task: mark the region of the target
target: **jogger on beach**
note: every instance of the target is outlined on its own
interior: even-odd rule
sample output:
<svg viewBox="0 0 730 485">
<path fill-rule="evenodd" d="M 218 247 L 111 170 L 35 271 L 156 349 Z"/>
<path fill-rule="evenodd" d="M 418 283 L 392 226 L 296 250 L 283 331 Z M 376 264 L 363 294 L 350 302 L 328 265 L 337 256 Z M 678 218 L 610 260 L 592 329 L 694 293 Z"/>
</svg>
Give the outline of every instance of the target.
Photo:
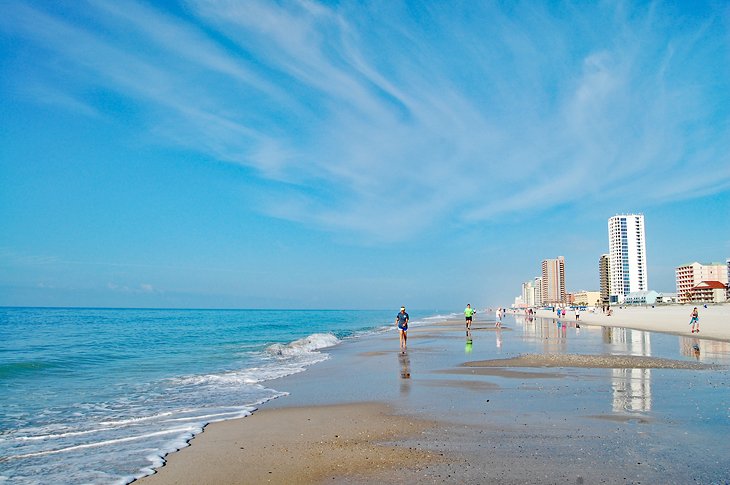
<svg viewBox="0 0 730 485">
<path fill-rule="evenodd" d="M 695 332 L 699 333 L 700 329 L 699 328 L 699 316 L 697 307 L 694 307 L 693 311 L 691 313 L 691 319 L 689 324 L 692 326 L 691 331 L 691 333 L 695 333 Z M 696 330 L 695 328 L 696 325 Z"/>
<path fill-rule="evenodd" d="M 395 322 L 399 330 L 400 338 L 400 348 L 403 353 L 406 349 L 407 339 L 407 328 L 409 319 L 409 315 L 406 312 L 403 305 L 400 310 L 395 319 Z"/>
<path fill-rule="evenodd" d="M 472 320 L 473 316 L 475 312 L 468 303 L 467 306 L 464 311 L 465 318 L 466 324 L 466 328 L 469 329 L 471 328 Z"/>
</svg>

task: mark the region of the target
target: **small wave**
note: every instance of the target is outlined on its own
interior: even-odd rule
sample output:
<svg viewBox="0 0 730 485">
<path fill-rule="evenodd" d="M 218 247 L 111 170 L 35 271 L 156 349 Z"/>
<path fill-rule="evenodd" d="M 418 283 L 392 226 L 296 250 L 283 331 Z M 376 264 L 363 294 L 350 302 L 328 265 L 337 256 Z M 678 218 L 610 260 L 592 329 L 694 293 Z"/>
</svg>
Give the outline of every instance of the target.
<svg viewBox="0 0 730 485">
<path fill-rule="evenodd" d="M 196 427 L 176 428 L 138 435 L 101 441 L 90 443 L 76 445 L 58 449 L 54 449 L 16 455 L 0 458 L 0 461 L 6 461 L 55 454 L 69 452 L 82 449 L 96 448 L 111 445 L 134 441 L 143 440 L 152 437 L 183 433 L 185 441 L 189 441 L 193 436 L 199 432 L 202 428 L 198 426 Z"/>
<path fill-rule="evenodd" d="M 432 320 L 443 320 L 451 318 L 456 314 L 451 313 L 453 314 L 446 315 L 442 315 L 440 314 L 432 316 L 424 317 L 423 320 L 431 321 Z"/>
<path fill-rule="evenodd" d="M 102 421 L 98 424 L 108 426 L 121 426 L 129 424 L 134 424 L 145 421 L 154 420 L 159 419 L 157 418 L 168 416 L 174 414 L 171 412 L 164 412 L 149 416 L 138 417 L 121 420 L 111 421 Z"/>
<path fill-rule="evenodd" d="M 341 342 L 334 334 L 328 333 L 318 333 L 306 337 L 286 344 L 273 344 L 267 348 L 268 352 L 274 355 L 281 356 L 295 356 L 316 351 L 325 348 L 334 346 Z"/>
</svg>

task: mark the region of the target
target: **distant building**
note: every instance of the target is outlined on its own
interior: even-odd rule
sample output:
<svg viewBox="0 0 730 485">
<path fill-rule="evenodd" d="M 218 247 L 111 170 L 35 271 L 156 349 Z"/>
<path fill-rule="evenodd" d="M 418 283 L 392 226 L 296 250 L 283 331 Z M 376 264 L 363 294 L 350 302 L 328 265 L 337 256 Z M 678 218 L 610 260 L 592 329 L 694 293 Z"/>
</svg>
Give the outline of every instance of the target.
<svg viewBox="0 0 730 485">
<path fill-rule="evenodd" d="M 591 291 L 581 290 L 573 294 L 573 302 L 577 305 L 601 306 L 601 292 L 595 291 Z"/>
<path fill-rule="evenodd" d="M 624 303 L 628 305 L 654 305 L 657 301 L 660 294 L 655 291 L 652 290 L 648 291 L 642 291 L 632 292 L 625 296 Z"/>
<path fill-rule="evenodd" d="M 599 260 L 599 271 L 600 293 L 600 305 L 609 305 L 610 287 L 610 271 L 609 254 L 602 254 Z"/>
<path fill-rule="evenodd" d="M 691 301 L 695 303 L 721 303 L 727 301 L 727 292 L 728 286 L 722 282 L 716 281 L 703 281 L 691 289 L 692 298 Z"/>
<path fill-rule="evenodd" d="M 563 255 L 555 259 L 547 259 L 542 261 L 542 280 L 541 284 L 542 298 L 542 304 L 560 304 L 566 302 L 565 277 L 565 261 Z"/>
<path fill-rule="evenodd" d="M 711 263 L 706 263 L 693 262 L 675 268 L 676 290 L 679 302 L 684 303 L 691 301 L 693 298 L 693 288 L 703 281 L 717 281 L 728 285 L 728 269 L 730 263 L 726 264 L 717 262 Z"/>
<path fill-rule="evenodd" d="M 537 277 L 532 280 L 527 281 L 522 284 L 522 300 L 526 307 L 536 307 L 541 305 L 542 298 L 541 297 L 541 278 Z"/>
<path fill-rule="evenodd" d="M 656 300 L 657 305 L 658 304 L 663 303 L 665 304 L 670 303 L 677 303 L 677 294 L 675 293 L 671 293 L 661 292 L 663 293 L 659 293 L 659 295 Z"/>
<path fill-rule="evenodd" d="M 609 267 L 610 279 L 609 298 L 612 303 L 621 303 L 629 293 L 648 290 L 648 278 L 646 260 L 646 249 L 644 217 L 642 213 L 611 216 L 608 221 L 609 249 Z"/>
<path fill-rule="evenodd" d="M 543 305 L 542 294 L 542 277 L 538 276 L 534 278 L 533 290 L 534 292 L 534 303 L 535 307 Z"/>
</svg>

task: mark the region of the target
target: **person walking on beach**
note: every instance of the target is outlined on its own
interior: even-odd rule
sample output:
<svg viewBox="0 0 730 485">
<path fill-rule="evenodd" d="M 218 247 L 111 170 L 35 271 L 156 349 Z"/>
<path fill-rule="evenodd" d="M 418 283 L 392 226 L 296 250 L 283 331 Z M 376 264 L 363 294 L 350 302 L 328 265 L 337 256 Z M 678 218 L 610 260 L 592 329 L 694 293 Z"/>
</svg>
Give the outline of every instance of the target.
<svg viewBox="0 0 730 485">
<path fill-rule="evenodd" d="M 473 316 L 475 312 L 468 303 L 467 306 L 464 311 L 466 326 L 467 329 L 470 329 L 471 327 Z"/>
<path fill-rule="evenodd" d="M 400 338 L 400 348 L 403 353 L 406 349 L 407 339 L 407 331 L 409 316 L 404 306 L 402 306 L 399 312 L 396 317 L 395 322 L 399 330 Z"/>
<path fill-rule="evenodd" d="M 501 326 L 501 319 L 502 315 L 501 308 L 498 308 L 496 311 L 496 318 L 495 327 L 500 328 Z"/>
<path fill-rule="evenodd" d="M 699 315 L 697 307 L 694 307 L 693 311 L 691 312 L 691 316 L 690 325 L 692 326 L 691 331 L 691 333 L 695 333 L 695 332 L 699 333 L 700 329 L 699 328 Z M 695 328 L 696 325 L 696 330 Z"/>
</svg>

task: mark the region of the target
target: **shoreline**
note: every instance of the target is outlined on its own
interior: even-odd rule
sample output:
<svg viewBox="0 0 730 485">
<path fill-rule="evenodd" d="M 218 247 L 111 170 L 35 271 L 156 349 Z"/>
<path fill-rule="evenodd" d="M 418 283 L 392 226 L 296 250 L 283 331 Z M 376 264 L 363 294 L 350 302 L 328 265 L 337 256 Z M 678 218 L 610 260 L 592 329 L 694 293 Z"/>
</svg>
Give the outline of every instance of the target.
<svg viewBox="0 0 730 485">
<path fill-rule="evenodd" d="M 730 419 L 719 415 L 720 426 L 709 427 L 693 415 L 684 415 L 680 408 L 668 417 L 652 414 L 652 402 L 668 392 L 698 406 L 727 407 L 716 394 L 703 394 L 701 386 L 716 387 L 726 382 L 728 372 L 699 365 L 665 366 L 662 359 L 644 360 L 638 369 L 633 358 L 617 368 L 613 361 L 599 367 L 587 356 L 561 357 L 551 370 L 539 359 L 520 371 L 520 362 L 491 362 L 497 357 L 517 358 L 525 352 L 511 353 L 503 349 L 524 340 L 513 317 L 507 317 L 504 329 L 497 330 L 488 315 L 475 321 L 472 344 L 464 345 L 464 325 L 462 319 L 441 320 L 410 329 L 408 354 L 400 354 L 395 332 L 372 335 L 328 349 L 331 358 L 309 368 L 306 372 L 266 383 L 290 395 L 265 403 L 249 417 L 211 424 L 182 450 L 166 456 L 166 465 L 140 481 L 161 484 L 208 483 L 423 483 L 475 483 L 614 482 L 682 483 L 698 478 L 706 482 L 730 479 L 712 464 L 717 452 L 706 454 L 703 440 L 720 447 L 716 434 Z M 675 450 L 677 431 L 690 443 L 690 450 Z M 589 339 L 601 335 L 591 331 L 578 334 L 572 326 L 570 339 Z M 701 473 L 685 465 L 706 463 Z M 707 338 L 719 338 L 708 325 Z M 612 328 L 623 319 L 608 320 Z M 581 323 L 594 324 L 581 316 Z"/>
</svg>

